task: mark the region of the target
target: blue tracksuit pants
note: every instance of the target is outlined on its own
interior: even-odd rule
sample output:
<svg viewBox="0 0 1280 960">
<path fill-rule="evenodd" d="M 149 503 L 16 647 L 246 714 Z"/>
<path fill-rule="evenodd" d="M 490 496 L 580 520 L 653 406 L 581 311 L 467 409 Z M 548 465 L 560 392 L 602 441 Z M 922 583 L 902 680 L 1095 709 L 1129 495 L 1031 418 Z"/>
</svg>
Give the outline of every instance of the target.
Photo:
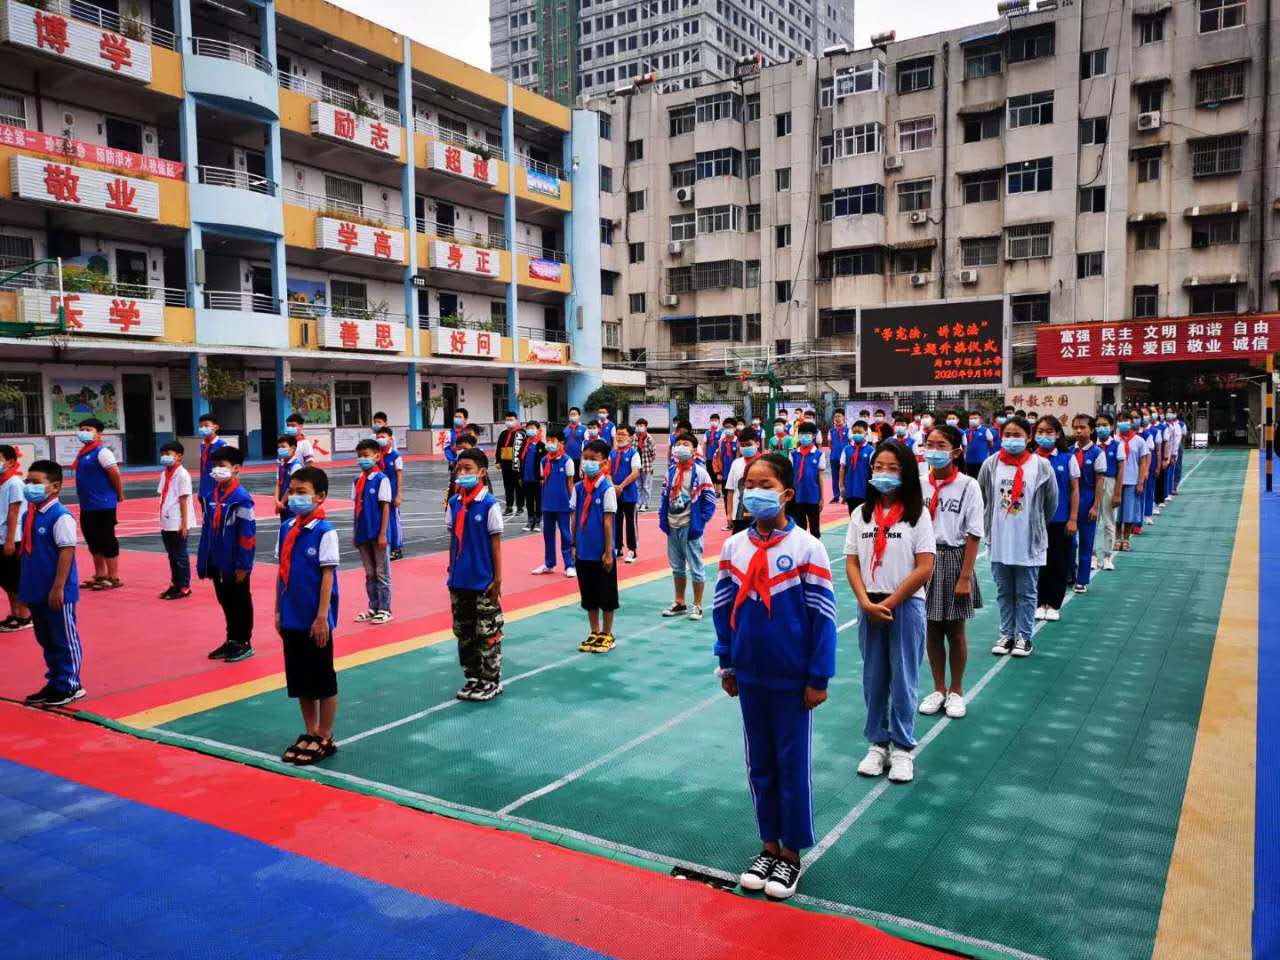
<svg viewBox="0 0 1280 960">
<path fill-rule="evenodd" d="M 61 610 L 54 610 L 44 603 L 32 603 L 30 607 L 36 638 L 42 649 L 46 665 L 46 681 L 52 687 L 60 691 L 73 691 L 81 686 L 80 673 L 82 658 L 82 648 L 77 626 L 77 603 L 67 601 Z"/>
<path fill-rule="evenodd" d="M 560 539 L 560 551 L 565 569 L 572 567 L 571 514 L 567 511 L 543 511 L 542 515 L 544 547 L 544 565 L 549 569 L 556 567 L 556 534 L 558 528 Z"/>
<path fill-rule="evenodd" d="M 743 719 L 744 742 L 749 783 L 762 842 L 779 842 L 789 849 L 799 851 L 815 844 L 811 790 L 812 744 L 812 712 L 805 707 L 803 689 L 780 690 L 740 683 L 738 697 Z"/>
<path fill-rule="evenodd" d="M 859 644 L 863 660 L 863 686 L 867 716 L 863 733 L 870 743 L 883 745 L 891 742 L 902 749 L 910 750 L 915 748 L 914 723 L 918 705 L 918 671 L 924 655 L 927 624 L 925 600 L 913 597 L 895 609 L 893 623 L 877 624 L 864 614 L 859 618 Z"/>
<path fill-rule="evenodd" d="M 1088 518 L 1094 502 L 1093 498 L 1086 499 L 1082 496 L 1078 507 L 1077 520 L 1078 524 L 1076 540 L 1077 556 L 1075 584 L 1086 586 L 1090 583 L 1092 561 L 1098 522 L 1097 520 L 1090 522 Z"/>
</svg>

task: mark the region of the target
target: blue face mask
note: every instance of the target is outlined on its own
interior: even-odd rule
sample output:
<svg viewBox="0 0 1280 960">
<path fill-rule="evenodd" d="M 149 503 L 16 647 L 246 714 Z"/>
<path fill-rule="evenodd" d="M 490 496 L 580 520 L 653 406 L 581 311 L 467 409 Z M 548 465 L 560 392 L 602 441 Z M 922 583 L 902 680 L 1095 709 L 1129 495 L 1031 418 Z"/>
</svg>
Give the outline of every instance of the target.
<svg viewBox="0 0 1280 960">
<path fill-rule="evenodd" d="M 744 509 L 754 518 L 758 520 L 769 521 L 775 518 L 782 509 L 781 495 L 778 491 L 760 488 L 744 490 L 742 501 Z"/>
<path fill-rule="evenodd" d="M 469 490 L 473 489 L 479 484 L 480 478 L 478 474 L 462 474 L 457 477 L 455 482 L 463 490 Z"/>
<path fill-rule="evenodd" d="M 747 446 L 743 446 L 740 451 L 743 457 L 749 459 L 755 456 L 758 448 L 752 444 Z"/>
<path fill-rule="evenodd" d="M 46 498 L 46 486 L 42 483 L 31 483 L 29 482 L 24 484 L 24 497 L 28 503 L 37 504 L 42 503 Z"/>
<path fill-rule="evenodd" d="M 289 508 L 294 514 L 303 515 L 310 513 L 314 507 L 314 497 L 309 494 L 292 494 L 287 499 L 287 503 Z"/>
<path fill-rule="evenodd" d="M 292 452 L 290 448 L 286 447 L 278 447 L 277 452 L 278 458 L 282 460 L 288 460 Z"/>
<path fill-rule="evenodd" d="M 805 447 L 813 446 L 815 438 L 812 434 L 801 434 L 799 437 L 800 446 Z"/>
<path fill-rule="evenodd" d="M 453 418 L 454 427 L 461 427 L 464 423 L 464 419 L 458 415 Z"/>
<path fill-rule="evenodd" d="M 996 423 L 1002 426 L 1007 421 L 1007 417 L 1003 416 L 996 416 Z"/>
<path fill-rule="evenodd" d="M 161 456 L 160 461 L 162 465 L 167 467 L 173 465 L 175 461 L 174 455 L 169 454 L 165 454 Z"/>
<path fill-rule="evenodd" d="M 869 483 L 879 492 L 887 494 L 896 491 L 902 485 L 902 479 L 899 475 L 881 473 L 872 475 L 869 479 Z"/>
<path fill-rule="evenodd" d="M 1101 425 L 1096 428 L 1097 438 L 1104 440 L 1110 438 L 1112 431 L 1109 426 L 1101 426 Z"/>
<path fill-rule="evenodd" d="M 586 460 L 584 459 L 581 464 L 584 475 L 590 477 L 594 477 L 600 474 L 601 468 L 601 461 L 597 460 Z"/>
<path fill-rule="evenodd" d="M 693 449 L 686 445 L 680 445 L 673 448 L 672 452 L 674 457 L 681 462 L 687 462 L 693 458 Z"/>
<path fill-rule="evenodd" d="M 853 442 L 858 443 L 864 443 L 866 439 L 866 434 L 860 432 L 852 434 L 852 438 Z"/>
<path fill-rule="evenodd" d="M 1151 420 L 1149 416 L 1144 416 L 1140 419 L 1143 426 L 1147 426 L 1150 425 Z"/>
<path fill-rule="evenodd" d="M 83 443 L 91 443 L 95 438 L 95 432 L 88 430 L 80 430 L 77 435 L 78 439 Z"/>
<path fill-rule="evenodd" d="M 213 431 L 211 427 L 206 425 L 200 425 L 198 429 L 198 433 L 200 437 L 207 437 L 212 435 Z"/>
<path fill-rule="evenodd" d="M 1118 421 L 1117 428 L 1121 433 L 1126 433 L 1130 431 L 1132 427 L 1131 421 Z"/>
<path fill-rule="evenodd" d="M 555 453 L 559 451 L 559 442 L 555 440 L 548 440 L 545 445 L 547 453 Z"/>
<path fill-rule="evenodd" d="M 291 424 L 286 426 L 285 431 L 288 435 L 294 436 L 298 435 L 301 429 L 295 424 Z"/>
<path fill-rule="evenodd" d="M 1036 437 L 1036 442 L 1039 447 L 1046 450 L 1054 448 L 1057 444 L 1057 440 L 1056 436 L 1038 435 Z"/>
<path fill-rule="evenodd" d="M 944 469 L 953 459 L 950 451 L 927 449 L 924 452 L 924 459 L 927 465 L 936 470 Z"/>
<path fill-rule="evenodd" d="M 369 457 L 358 457 L 357 462 L 358 466 L 363 470 L 368 470 L 373 467 L 374 463 L 373 459 Z"/>
<path fill-rule="evenodd" d="M 894 432 L 897 437 L 906 437 L 908 430 L 906 426 L 897 426 L 894 428 Z"/>
<path fill-rule="evenodd" d="M 1003 450 L 1011 455 L 1016 456 L 1022 454 L 1026 449 L 1026 442 L 1024 438 L 1018 437 L 1004 437 L 1001 442 L 1001 446 Z"/>
</svg>

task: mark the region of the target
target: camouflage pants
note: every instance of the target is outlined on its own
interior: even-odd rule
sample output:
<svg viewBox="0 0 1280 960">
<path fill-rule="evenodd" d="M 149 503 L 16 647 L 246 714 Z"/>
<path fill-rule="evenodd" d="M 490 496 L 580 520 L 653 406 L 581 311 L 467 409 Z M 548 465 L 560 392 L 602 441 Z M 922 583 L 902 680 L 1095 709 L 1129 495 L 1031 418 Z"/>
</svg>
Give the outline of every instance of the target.
<svg viewBox="0 0 1280 960">
<path fill-rule="evenodd" d="M 500 679 L 502 654 L 501 643 L 504 618 L 499 601 L 484 592 L 460 589 L 450 589 L 450 595 L 454 634 L 458 641 L 459 659 L 465 678 L 496 681 Z"/>
</svg>

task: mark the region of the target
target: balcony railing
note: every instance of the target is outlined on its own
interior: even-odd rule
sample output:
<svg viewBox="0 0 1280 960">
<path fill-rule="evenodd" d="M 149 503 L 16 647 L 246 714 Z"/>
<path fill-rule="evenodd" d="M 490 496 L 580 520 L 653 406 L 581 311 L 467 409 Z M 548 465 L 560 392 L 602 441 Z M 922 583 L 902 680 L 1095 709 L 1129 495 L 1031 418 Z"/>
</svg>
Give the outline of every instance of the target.
<svg viewBox="0 0 1280 960">
<path fill-rule="evenodd" d="M 480 319 L 472 319 L 454 316 L 424 316 L 420 314 L 418 318 L 418 327 L 422 330 L 426 330 L 438 328 L 447 329 L 469 329 L 492 333 L 505 336 L 507 332 L 506 320 Z"/>
<path fill-rule="evenodd" d="M 0 124 L 14 127 L 27 128 L 27 121 L 25 116 L 12 116 L 0 114 Z"/>
<path fill-rule="evenodd" d="M 204 290 L 204 304 L 206 308 L 212 309 L 270 314 L 279 314 L 281 301 L 269 295 L 240 291 Z"/>
<path fill-rule="evenodd" d="M 43 10 L 59 13 L 102 29 L 141 42 L 147 42 L 171 50 L 177 50 L 175 37 L 172 32 L 151 25 L 139 19 L 121 17 L 115 12 L 81 0 L 45 0 L 44 4 L 38 4 Z"/>
<path fill-rule="evenodd" d="M 358 115 L 371 116 L 385 121 L 395 126 L 401 126 L 401 115 L 399 111 L 327 86 L 317 82 L 283 71 L 277 71 L 279 86 L 349 111 Z"/>
<path fill-rule="evenodd" d="M 469 136 L 440 126 L 430 121 L 415 117 L 414 124 L 414 130 L 436 139 L 455 144 L 467 150 L 487 156 L 493 159 L 506 161 L 506 154 L 502 147 L 491 144 L 484 140 L 478 140 Z"/>
<path fill-rule="evenodd" d="M 561 167 L 539 161 L 527 156 L 522 156 L 520 159 L 523 165 L 527 168 L 546 175 L 554 177 L 557 179 L 563 179 L 563 171 Z"/>
<path fill-rule="evenodd" d="M 381 305 L 370 306 L 367 302 L 359 301 L 337 302 L 333 304 L 319 303 L 303 303 L 290 301 L 287 305 L 288 315 L 293 318 L 302 319 L 325 319 L 329 318 L 376 321 L 404 325 L 406 321 L 405 314 L 389 312 Z"/>
<path fill-rule="evenodd" d="M 566 263 L 566 256 L 564 251 L 546 247 L 526 241 L 516 241 L 515 247 L 517 251 L 534 257 L 562 263 Z"/>
<path fill-rule="evenodd" d="M 196 55 L 214 58 L 253 67 L 269 75 L 273 74 L 273 68 L 270 62 L 255 50 L 220 40 L 198 37 L 190 37 L 192 49 Z"/>
<path fill-rule="evenodd" d="M 567 331 L 546 329 L 538 327 L 520 326 L 517 331 L 519 336 L 528 339 L 556 343 L 569 343 Z"/>
<path fill-rule="evenodd" d="M 73 268 L 64 270 L 61 288 L 66 295 L 85 294 L 101 295 L 133 300 L 158 300 L 169 306 L 186 307 L 189 303 L 186 289 L 161 287 L 147 284 L 125 283 L 86 270 Z M 0 290 L 38 289 L 56 293 L 59 287 L 57 274 L 51 268 L 46 271 L 31 270 L 0 283 Z M 7 274 L 29 265 L 30 261 L 24 258 L 0 257 L 0 274 Z"/>
<path fill-rule="evenodd" d="M 277 194 L 277 185 L 271 180 L 244 171 L 227 168 L 204 165 L 198 165 L 197 170 L 200 183 L 213 186 L 228 187 L 273 196 Z"/>
<path fill-rule="evenodd" d="M 284 188 L 283 193 L 284 202 L 324 213 L 330 213 L 340 218 L 367 220 L 383 226 L 402 228 L 404 223 L 403 214 L 381 210 L 359 204 L 308 193 L 291 188 Z"/>
<path fill-rule="evenodd" d="M 472 245 L 498 250 L 507 250 L 505 236 L 483 233 L 454 225 L 442 224 L 419 217 L 417 221 L 417 232 L 442 239 L 453 239 Z"/>
</svg>

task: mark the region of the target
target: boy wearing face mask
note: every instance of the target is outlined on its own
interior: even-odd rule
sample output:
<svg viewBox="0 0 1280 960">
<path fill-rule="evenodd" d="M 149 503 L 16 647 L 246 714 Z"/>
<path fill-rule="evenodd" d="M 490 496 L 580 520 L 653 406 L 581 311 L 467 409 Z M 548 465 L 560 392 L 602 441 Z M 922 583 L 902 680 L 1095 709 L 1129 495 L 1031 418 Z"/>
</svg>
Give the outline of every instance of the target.
<svg viewBox="0 0 1280 960">
<path fill-rule="evenodd" d="M 124 500 L 123 482 L 115 456 L 102 440 L 103 423 L 95 418 L 87 418 L 78 424 L 78 437 L 83 445 L 75 457 L 76 490 L 80 506 L 80 526 L 94 562 L 94 577 L 81 583 L 80 587 L 98 590 L 114 589 L 124 585 L 119 577 L 119 545 L 116 533 L 118 503 Z"/>
<path fill-rule="evenodd" d="M 162 473 L 159 481 L 161 538 L 170 564 L 171 581 L 169 587 L 158 596 L 163 600 L 183 599 L 190 596 L 190 564 L 187 546 L 189 528 L 194 522 L 192 503 L 192 482 L 189 473 L 182 464 L 184 448 L 177 440 L 166 442 L 161 448 Z"/>
<path fill-rule="evenodd" d="M 820 518 L 823 499 L 824 478 L 828 469 L 827 453 L 817 445 L 816 424 L 802 423 L 797 434 L 798 446 L 791 454 L 794 473 L 795 495 L 789 507 L 789 514 L 797 523 L 800 528 L 820 538 L 821 534 Z"/>
<path fill-rule="evenodd" d="M 614 440 L 615 426 L 610 420 L 608 408 L 600 407 L 597 413 L 596 423 L 600 432 L 599 438 L 607 444 L 613 445 Z"/>
<path fill-rule="evenodd" d="M 769 439 L 767 445 L 769 453 L 778 453 L 788 457 L 795 446 L 795 440 L 788 434 L 785 418 L 777 417 L 774 421 L 772 435 Z"/>
<path fill-rule="evenodd" d="M 579 463 L 586 440 L 586 429 L 581 420 L 581 410 L 575 406 L 569 409 L 568 423 L 564 429 L 564 451 L 573 462 L 576 468 Z"/>
<path fill-rule="evenodd" d="M 297 442 L 295 436 L 283 434 L 277 439 L 277 472 L 275 490 L 275 503 L 277 515 L 283 520 L 289 516 L 287 502 L 289 486 L 292 475 L 304 466 L 301 458 L 297 453 Z"/>
<path fill-rule="evenodd" d="M 505 412 L 504 428 L 498 436 L 496 446 L 496 453 L 503 481 L 505 504 L 504 517 L 508 517 L 523 510 L 523 490 L 518 467 L 520 455 L 524 442 L 524 434 L 514 411 Z"/>
<path fill-rule="evenodd" d="M 455 481 L 457 492 L 451 497 L 449 507 L 450 546 L 447 585 L 449 591 L 454 634 L 458 641 L 459 659 L 466 680 L 456 695 L 459 700 L 490 701 L 501 693 L 502 633 L 505 623 L 500 603 L 502 574 L 501 545 L 503 522 L 501 507 L 488 489 L 488 459 L 482 451 L 474 449 L 459 453 Z"/>
<path fill-rule="evenodd" d="M 588 612 L 591 633 L 579 646 L 581 652 L 603 653 L 613 648 L 616 642 L 612 632 L 614 615 L 619 605 L 616 568 L 613 552 L 613 526 L 617 511 L 617 496 L 606 466 L 610 450 L 601 440 L 587 441 L 582 454 L 582 480 L 576 485 L 573 515 L 574 541 L 574 565 L 577 570 L 582 608 Z"/>
<path fill-rule="evenodd" d="M 39 706 L 62 706 L 83 698 L 86 694 L 80 683 L 82 651 L 77 622 L 78 589 L 75 556 L 76 535 L 75 520 L 58 499 L 63 479 L 62 468 L 55 462 L 41 459 L 30 466 L 24 488 L 26 507 L 22 540 L 22 558 L 18 598 L 30 608 L 36 638 L 42 649 L 47 670 L 45 687 L 25 698 L 25 704 Z"/>
<path fill-rule="evenodd" d="M 968 414 L 968 426 L 963 435 L 965 472 L 970 476 L 976 478 L 985 460 L 997 451 L 996 431 L 984 425 L 981 411 L 974 410 Z M 1002 424 L 1003 418 L 997 418 Z"/>
<path fill-rule="evenodd" d="M 844 449 L 848 446 L 849 442 L 850 431 L 845 422 L 845 414 L 841 411 L 836 411 L 833 418 L 833 424 L 829 432 L 827 444 L 829 452 L 828 462 L 837 466 L 832 471 L 832 492 L 831 503 L 836 503 L 840 501 L 839 474 L 838 466 L 841 462 Z"/>
<path fill-rule="evenodd" d="M 364 569 L 368 608 L 355 616 L 355 622 L 383 624 L 391 621 L 391 579 L 389 569 L 388 533 L 391 515 L 392 491 L 391 481 L 378 467 L 380 448 L 375 441 L 366 439 L 359 442 L 356 449 L 359 472 L 354 481 L 352 496 L 354 511 L 353 543 L 359 553 Z"/>
<path fill-rule="evenodd" d="M 630 428 L 625 425 L 618 425 L 614 437 L 614 449 L 610 456 L 610 473 L 612 481 L 617 489 L 620 517 L 615 529 L 615 549 L 617 557 L 623 555 L 624 538 L 627 551 L 625 560 L 628 564 L 636 562 L 636 554 L 638 542 L 636 512 L 638 493 L 636 486 L 640 472 L 640 460 L 633 444 Z"/>
<path fill-rule="evenodd" d="M 850 437 L 850 442 L 843 450 L 838 472 L 839 476 L 839 486 L 850 515 L 865 500 L 867 484 L 871 471 L 871 463 L 877 441 L 877 435 L 869 426 L 865 420 L 859 419 L 853 426 Z"/>
<path fill-rule="evenodd" d="M 24 493 L 25 485 L 21 475 L 18 449 L 3 443 L 0 447 L 0 544 L 4 545 L 0 557 L 0 586 L 8 597 L 11 614 L 0 623 L 0 632 L 13 632 L 30 627 L 32 623 L 30 612 L 18 597 L 20 578 L 22 529 L 27 507 Z"/>
<path fill-rule="evenodd" d="M 404 460 L 395 447 L 393 430 L 384 424 L 375 431 L 375 440 L 379 447 L 380 453 L 378 468 L 390 481 L 392 492 L 391 513 L 388 531 L 388 538 L 391 561 L 402 559 L 403 552 L 403 534 L 400 516 Z"/>
<path fill-rule="evenodd" d="M 209 653 L 208 659 L 236 662 L 252 657 L 253 607 L 250 583 L 256 549 L 256 524 L 253 496 L 237 482 L 243 457 L 237 448 L 227 445 L 214 453 L 211 471 L 215 486 L 202 527 L 197 559 L 197 575 L 212 582 L 217 600 L 224 613 L 226 637 L 222 644 Z"/>
<path fill-rule="evenodd" d="M 545 452 L 538 421 L 531 420 L 525 425 L 523 445 L 519 455 L 519 467 L 523 490 L 523 498 L 527 513 L 527 523 L 523 529 L 527 532 L 538 531 L 542 516 L 541 498 L 542 494 L 541 481 L 542 462 Z"/>
<path fill-rule="evenodd" d="M 446 442 L 443 449 L 445 460 L 451 467 L 457 460 L 459 451 L 457 447 L 457 440 L 463 433 L 471 432 L 468 427 L 468 420 L 469 414 L 466 408 L 457 408 L 454 413 L 451 427 L 448 433 Z"/>
<path fill-rule="evenodd" d="M 673 442 L 671 463 L 662 490 L 662 501 L 659 508 L 659 528 L 667 537 L 667 553 L 674 583 L 674 602 L 661 614 L 667 618 L 687 615 L 690 620 L 701 620 L 703 615 L 702 601 L 705 581 L 703 554 L 703 536 L 706 525 L 715 515 L 716 505 L 715 488 L 710 476 L 703 466 L 695 462 L 696 437 L 688 433 L 679 433 Z M 693 605 L 691 610 L 685 603 L 686 584 L 690 579 L 693 583 Z"/>
<path fill-rule="evenodd" d="M 212 496 L 215 485 L 210 473 L 213 465 L 212 455 L 227 444 L 218 434 L 220 426 L 213 414 L 207 413 L 200 418 L 197 431 L 201 441 L 199 452 L 199 477 L 197 495 L 197 504 L 202 518 L 207 504 Z"/>
<path fill-rule="evenodd" d="M 649 511 L 652 492 L 652 479 L 656 456 L 656 446 L 649 432 L 648 420 L 639 417 L 635 424 L 635 441 L 640 457 L 640 476 L 637 484 L 638 500 L 638 512 L 643 513 Z"/>
<path fill-rule="evenodd" d="M 321 449 L 318 444 L 304 436 L 305 418 L 300 414 L 295 412 L 286 417 L 286 427 L 285 432 L 295 437 L 297 454 L 305 466 L 309 465 L 316 459 L 317 453 L 328 454 L 327 450 Z"/>
<path fill-rule="evenodd" d="M 566 452 L 564 431 L 553 427 L 548 433 L 545 443 L 545 453 L 541 473 L 541 504 L 543 524 L 544 563 L 531 571 L 535 576 L 554 572 L 556 561 L 556 536 L 558 528 L 560 540 L 560 550 L 565 569 L 565 576 L 571 578 L 576 576 L 572 555 L 571 528 L 574 483 L 576 474 L 574 462 Z"/>
<path fill-rule="evenodd" d="M 742 496 L 746 470 L 762 454 L 759 434 L 754 428 L 748 428 L 743 431 L 739 438 L 739 456 L 734 462 L 724 483 L 724 494 L 728 515 L 733 519 L 733 533 L 738 533 L 750 526 L 752 520 L 743 503 Z"/>
</svg>

